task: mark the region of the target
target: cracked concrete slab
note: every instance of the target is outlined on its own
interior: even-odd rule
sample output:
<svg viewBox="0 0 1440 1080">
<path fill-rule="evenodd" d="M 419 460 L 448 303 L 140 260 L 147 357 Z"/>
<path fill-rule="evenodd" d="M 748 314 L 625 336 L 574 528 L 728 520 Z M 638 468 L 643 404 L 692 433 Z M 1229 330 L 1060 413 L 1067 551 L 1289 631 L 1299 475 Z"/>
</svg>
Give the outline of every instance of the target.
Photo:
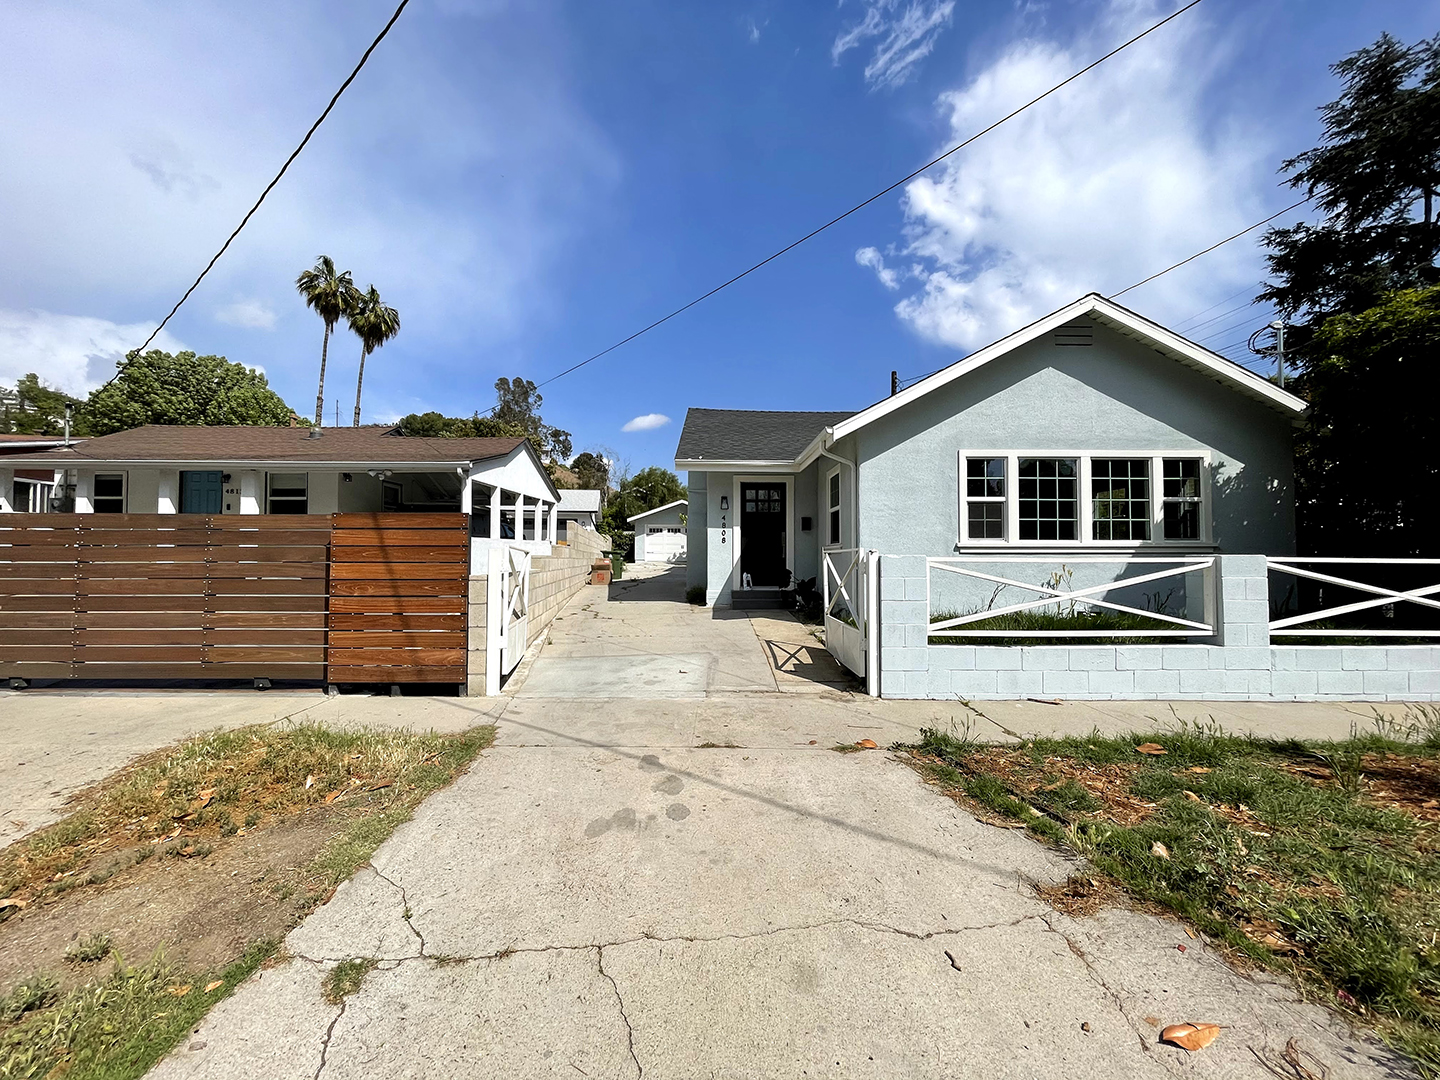
<svg viewBox="0 0 1440 1080">
<path fill-rule="evenodd" d="M 845 1077 L 1263 1077 L 1292 1037 L 1335 1080 L 1412 1076 L 1405 1065 L 1279 980 L 1241 975 L 1174 922 L 1122 910 L 1071 920 L 1041 903 L 1026 881 L 1063 879 L 1076 863 L 1022 834 L 981 824 L 883 751 L 839 756 L 830 743 L 905 738 L 964 709 L 959 703 L 880 702 L 828 688 L 806 694 L 720 690 L 710 680 L 703 699 L 548 698 L 531 682 L 498 710 L 499 740 L 454 785 L 428 799 L 358 875 L 288 937 L 289 961 L 240 987 L 154 1074 L 161 1080 L 452 1076 L 660 1078 Z M 609 600 L 593 588 L 556 623 L 557 659 L 675 655 L 697 613 Z M 383 958 L 343 1007 L 322 1002 L 322 974 L 339 957 Z M 1057 724 L 1126 724 L 1123 713 L 1022 703 L 996 714 Z M 1157 1044 L 1160 1026 L 1186 1020 L 1226 1025 L 1218 1042 L 1197 1055 Z M 754 655 L 729 657 L 734 633 L 721 632 L 714 669 L 744 673 L 765 660 L 744 617 L 726 620 L 725 632 L 743 628 Z M 462 699 L 434 699 L 427 710 L 472 716 Z M 701 750 L 701 741 L 741 745 Z"/>
</svg>

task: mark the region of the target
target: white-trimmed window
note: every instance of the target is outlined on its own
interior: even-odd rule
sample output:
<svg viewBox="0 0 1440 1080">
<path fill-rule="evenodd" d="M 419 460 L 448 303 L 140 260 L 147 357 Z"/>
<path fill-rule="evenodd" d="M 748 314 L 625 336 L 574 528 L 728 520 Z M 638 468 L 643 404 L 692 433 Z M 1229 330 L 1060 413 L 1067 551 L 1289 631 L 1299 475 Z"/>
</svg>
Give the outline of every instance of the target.
<svg viewBox="0 0 1440 1080">
<path fill-rule="evenodd" d="M 1003 541 L 1006 536 L 1006 457 L 969 458 L 966 463 L 966 489 L 967 511 L 965 518 L 968 538 L 972 540 L 990 540 Z"/>
<path fill-rule="evenodd" d="M 308 473 L 272 473 L 267 476 L 267 492 L 268 514 L 308 514 Z"/>
<path fill-rule="evenodd" d="M 827 480 L 827 546 L 839 546 L 842 542 L 842 490 L 840 470 L 836 469 L 829 474 Z"/>
<path fill-rule="evenodd" d="M 1201 462 L 1197 459 L 1164 459 L 1163 466 L 1163 535 L 1166 540 L 1194 540 L 1200 538 L 1202 505 L 1201 484 Z"/>
<path fill-rule="evenodd" d="M 126 473 L 118 474 L 96 474 L 93 479 L 92 496 L 92 508 L 95 513 L 125 513 L 125 499 Z"/>
<path fill-rule="evenodd" d="M 1145 546 L 1206 543 L 1209 539 L 1208 458 L 1204 454 L 1176 452 L 1138 456 L 1134 454 L 984 451 L 960 453 L 959 529 L 961 545 L 1042 546 Z"/>
</svg>

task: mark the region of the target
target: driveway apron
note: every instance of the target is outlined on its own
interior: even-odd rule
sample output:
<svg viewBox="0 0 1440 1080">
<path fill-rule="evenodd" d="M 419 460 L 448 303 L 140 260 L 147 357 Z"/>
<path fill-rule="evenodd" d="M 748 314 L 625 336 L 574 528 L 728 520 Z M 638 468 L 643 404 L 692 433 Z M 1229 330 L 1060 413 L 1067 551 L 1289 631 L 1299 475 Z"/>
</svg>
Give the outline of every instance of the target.
<svg viewBox="0 0 1440 1080">
<path fill-rule="evenodd" d="M 1040 901 L 1033 884 L 1064 880 L 1077 866 L 1022 834 L 980 823 L 883 751 L 839 755 L 828 747 L 884 723 L 870 700 L 828 683 L 805 693 L 784 693 L 749 619 L 690 608 L 674 595 L 683 578 L 664 575 L 587 591 L 568 607 L 499 723 L 499 739 L 456 784 L 428 800 L 360 872 L 286 939 L 286 957 L 220 1004 L 153 1077 L 535 1077 L 1261 1077 L 1290 1040 L 1326 1064 L 1330 1078 L 1408 1075 L 1407 1068 L 1278 981 L 1238 973 L 1174 922 L 1119 910 L 1073 920 Z M 379 960 L 358 991 L 337 1006 L 324 1003 L 320 988 L 327 967 L 354 956 Z M 1221 1039 L 1197 1055 L 1158 1044 L 1159 1026 L 1184 1020 L 1226 1024 Z"/>
</svg>

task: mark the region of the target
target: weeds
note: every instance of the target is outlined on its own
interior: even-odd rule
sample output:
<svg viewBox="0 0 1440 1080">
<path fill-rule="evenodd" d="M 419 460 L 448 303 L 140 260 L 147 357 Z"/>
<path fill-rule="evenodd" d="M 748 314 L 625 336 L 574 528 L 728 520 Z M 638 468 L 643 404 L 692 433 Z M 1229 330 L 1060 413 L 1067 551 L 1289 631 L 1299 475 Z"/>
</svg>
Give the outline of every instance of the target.
<svg viewBox="0 0 1440 1080">
<path fill-rule="evenodd" d="M 81 964 L 97 962 L 109 956 L 112 950 L 112 938 L 108 932 L 95 932 L 78 939 L 67 948 L 65 954 L 67 960 Z"/>
<path fill-rule="evenodd" d="M 367 975 L 376 967 L 378 960 L 371 958 L 352 958 L 339 963 L 326 974 L 322 986 L 322 993 L 326 1001 L 333 1005 L 338 1005 L 347 997 L 358 991 Z"/>
<path fill-rule="evenodd" d="M 1440 1075 L 1440 883 L 1440 771 L 1434 710 L 1412 710 L 1401 720 L 1386 720 L 1340 744 L 1316 744 L 1226 734 L 1214 725 L 1191 724 L 1144 736 L 1034 739 L 1016 748 L 983 747 L 952 733 L 926 730 L 911 751 L 918 768 L 946 789 L 1049 840 L 1075 849 L 1140 900 L 1162 905 L 1256 962 L 1289 969 L 1336 1004 L 1376 1026 L 1381 1035 L 1412 1057 L 1427 1075 Z M 1136 753 L 1148 741 L 1164 747 L 1164 755 Z"/>
</svg>

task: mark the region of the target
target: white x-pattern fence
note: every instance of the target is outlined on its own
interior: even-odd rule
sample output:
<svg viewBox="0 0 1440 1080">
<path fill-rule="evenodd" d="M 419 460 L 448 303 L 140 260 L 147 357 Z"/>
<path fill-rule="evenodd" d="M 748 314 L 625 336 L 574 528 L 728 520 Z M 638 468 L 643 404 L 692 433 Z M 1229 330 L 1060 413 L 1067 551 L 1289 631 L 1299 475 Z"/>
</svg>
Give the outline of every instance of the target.
<svg viewBox="0 0 1440 1080">
<path fill-rule="evenodd" d="M 1287 557 L 1266 559 L 1268 570 L 1334 588 L 1368 594 L 1368 598 L 1273 619 L 1269 623 L 1270 633 L 1290 637 L 1371 637 L 1440 638 L 1440 628 L 1366 627 L 1337 628 L 1312 625 L 1374 609 L 1389 607 L 1392 618 L 1401 610 L 1399 604 L 1410 604 L 1422 609 L 1440 611 L 1440 601 L 1431 598 L 1440 593 L 1440 583 L 1411 588 L 1393 588 L 1325 572 L 1315 567 L 1433 567 L 1440 573 L 1440 559 L 1386 558 L 1340 558 Z"/>
<path fill-rule="evenodd" d="M 515 546 L 493 547 L 488 555 L 487 632 L 487 663 L 486 672 L 487 694 L 499 694 L 501 677 L 514 671 L 524 654 L 528 643 L 529 591 L 533 554 L 530 550 Z"/>
<path fill-rule="evenodd" d="M 822 593 L 827 650 L 849 670 L 862 677 L 866 676 L 870 635 L 872 553 L 863 549 L 835 549 L 824 552 L 822 574 Z"/>
<path fill-rule="evenodd" d="M 1007 587 L 1038 594 L 1034 599 L 998 607 L 990 607 L 935 620 L 936 589 L 928 588 L 929 635 L 939 637 L 996 638 L 1081 638 L 1112 639 L 1138 636 L 1186 638 L 1214 633 L 1213 557 L 1153 557 L 1066 556 L 1059 570 L 1054 556 L 1034 555 L 927 558 L 927 582 L 935 571 L 995 586 L 994 597 Z M 1073 611 L 1076 606 L 1137 616 L 1162 625 L 1154 628 L 1048 629 L 1009 629 L 979 628 L 972 625 L 1015 613 Z M 1103 599 L 1105 593 L 1187 577 L 1200 574 L 1205 622 Z M 1074 567 L 1116 563 L 1126 568 L 1160 564 L 1165 568 L 1125 577 L 1113 577 L 1098 584 L 1076 587 L 1069 584 Z M 1031 566 L 1051 568 L 1051 577 L 1044 582 L 1025 581 L 975 568 L 995 564 Z"/>
</svg>

